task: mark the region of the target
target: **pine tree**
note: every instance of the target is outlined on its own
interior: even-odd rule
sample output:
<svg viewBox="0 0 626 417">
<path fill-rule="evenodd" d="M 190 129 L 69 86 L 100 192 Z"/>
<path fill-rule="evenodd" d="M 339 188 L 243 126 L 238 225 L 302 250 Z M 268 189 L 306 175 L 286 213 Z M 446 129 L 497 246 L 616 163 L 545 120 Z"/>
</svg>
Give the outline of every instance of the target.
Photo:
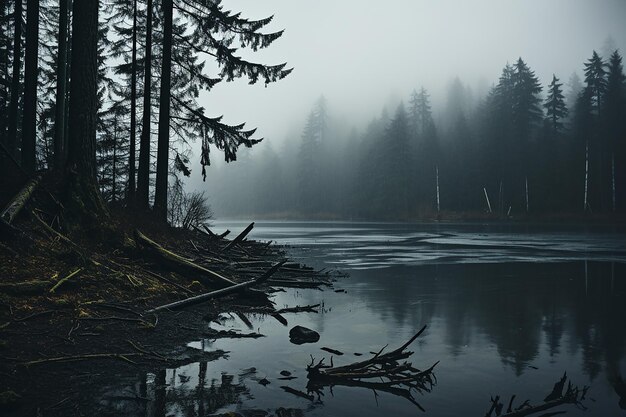
<svg viewBox="0 0 626 417">
<path fill-rule="evenodd" d="M 610 179 L 611 209 L 615 212 L 618 208 L 623 212 L 626 208 L 626 123 L 623 118 L 626 113 L 626 77 L 623 71 L 622 57 L 616 49 L 609 58 L 606 91 L 602 110 L 604 130 L 607 137 L 607 144 L 610 161 L 607 161 L 611 171 L 609 175 Z"/>
<path fill-rule="evenodd" d="M 221 1 L 207 0 L 199 1 L 192 6 L 185 3 L 176 4 L 176 9 L 180 14 L 182 19 L 191 22 L 193 28 L 191 36 L 186 35 L 185 30 L 176 32 L 173 14 L 174 3 L 170 0 L 165 0 L 163 9 L 165 22 L 162 55 L 163 59 L 161 81 L 166 83 L 161 88 L 159 127 L 159 152 L 157 156 L 157 176 L 155 200 L 156 210 L 160 218 L 166 219 L 167 183 L 169 164 L 170 123 L 173 115 L 180 120 L 184 120 L 186 129 L 195 129 L 195 136 L 202 136 L 202 149 L 201 162 L 205 176 L 205 166 L 209 165 L 209 147 L 211 143 L 224 152 L 226 162 L 235 161 L 237 148 L 241 145 L 250 147 L 259 141 L 251 138 L 255 130 L 244 130 L 244 124 L 233 126 L 221 123 L 221 117 L 211 118 L 204 115 L 204 110 L 196 104 L 197 90 L 211 88 L 218 80 L 203 75 L 202 70 L 204 64 L 194 65 L 196 55 L 200 53 L 215 57 L 216 62 L 220 69 L 220 78 L 229 81 L 246 76 L 252 85 L 262 78 L 266 85 L 283 78 L 292 71 L 285 69 L 286 64 L 274 65 L 267 65 L 250 62 L 235 55 L 237 49 L 232 46 L 237 39 L 242 48 L 247 47 L 254 51 L 267 47 L 282 35 L 282 31 L 268 34 L 260 33 L 261 29 L 271 22 L 272 17 L 253 21 L 224 10 Z M 167 64 L 170 60 L 178 66 L 189 79 L 196 93 L 191 96 L 187 85 L 180 96 L 166 88 L 172 77 L 172 67 Z M 193 59 L 184 61 L 176 58 L 191 50 Z"/>
<path fill-rule="evenodd" d="M 67 152 L 67 145 L 66 141 L 67 133 L 66 125 L 67 113 L 67 97 L 68 85 L 67 81 L 68 67 L 69 26 L 70 0 L 59 0 L 58 39 L 56 74 L 56 95 L 55 106 L 54 129 L 54 165 L 56 169 L 62 169 L 65 163 Z"/>
<path fill-rule="evenodd" d="M 396 110 L 395 114 L 385 134 L 385 140 L 379 144 L 383 169 L 384 183 L 381 190 L 381 205 L 378 210 L 386 216 L 405 219 L 411 215 L 412 192 L 411 187 L 411 169 L 413 165 L 410 149 L 410 134 L 407 114 L 403 103 L 401 103 Z M 421 100 L 420 108 L 424 117 L 430 112 L 430 107 L 427 101 L 427 95 L 424 89 L 420 92 Z"/>
<path fill-rule="evenodd" d="M 552 81 L 548 87 L 548 95 L 546 98 L 544 105 L 548 119 L 554 134 L 558 134 L 563 127 L 562 120 L 567 117 L 568 111 L 564 101 L 564 96 L 562 90 L 562 83 L 559 83 L 559 79 L 554 75 Z"/>
<path fill-rule="evenodd" d="M 542 90 L 541 84 L 535 74 L 520 57 L 514 66 L 513 81 L 513 126 L 517 131 L 518 136 L 521 140 L 528 141 L 531 127 L 535 124 L 542 118 L 543 114 L 541 108 L 541 99 L 539 95 Z"/>
<path fill-rule="evenodd" d="M 602 58 L 598 55 L 596 51 L 593 51 L 592 57 L 584 65 L 585 82 L 592 95 L 592 101 L 596 115 L 599 113 L 602 101 L 606 88 L 606 75 L 605 64 Z"/>
<path fill-rule="evenodd" d="M 302 141 L 299 149 L 298 158 L 298 173 L 299 185 L 298 189 L 299 199 L 299 206 L 302 211 L 307 211 L 312 214 L 317 214 L 318 211 L 322 209 L 324 185 L 322 179 L 322 167 L 321 163 L 324 156 L 323 149 L 324 142 L 327 138 L 328 122 L 327 106 L 324 97 L 320 97 L 317 101 L 314 108 L 309 115 L 301 137 Z"/>
<path fill-rule="evenodd" d="M 94 224 L 108 214 L 97 188 L 96 169 L 96 139 L 98 104 L 98 0 L 81 0 L 73 2 L 71 69 L 71 79 L 69 109 L 69 124 L 68 149 L 67 170 L 69 177 L 68 206 L 76 217 L 89 220 Z"/>
<path fill-rule="evenodd" d="M 578 98 L 581 93 L 583 89 L 583 85 L 581 80 L 577 73 L 573 72 L 570 76 L 567 83 L 567 91 L 565 95 L 565 104 L 568 109 L 574 109 Z M 569 114 L 570 118 L 575 114 L 571 111 Z"/>
<path fill-rule="evenodd" d="M 146 210 L 149 204 L 150 164 L 150 152 L 151 118 L 152 68 L 153 15 L 154 9 L 152 0 L 147 0 L 146 13 L 145 47 L 143 95 L 143 115 L 140 142 L 139 158 L 136 197 L 136 202 L 139 208 Z"/>
</svg>

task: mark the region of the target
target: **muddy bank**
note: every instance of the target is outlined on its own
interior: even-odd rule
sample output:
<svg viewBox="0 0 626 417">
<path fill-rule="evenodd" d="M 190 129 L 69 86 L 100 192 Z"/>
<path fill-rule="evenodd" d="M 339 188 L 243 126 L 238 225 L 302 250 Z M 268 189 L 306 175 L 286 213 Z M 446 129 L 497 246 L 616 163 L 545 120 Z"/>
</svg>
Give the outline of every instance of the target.
<svg viewBox="0 0 626 417">
<path fill-rule="evenodd" d="M 210 322 L 227 312 L 245 323 L 248 314 L 262 314 L 277 320 L 284 320 L 268 296 L 284 287 L 326 287 L 330 285 L 331 275 L 290 261 L 282 250 L 270 243 L 250 240 L 234 231 L 232 240 L 201 229 L 190 231 L 144 225 L 122 220 L 114 228 L 119 231 L 138 224 L 142 232 L 102 235 L 92 238 L 83 234 L 67 235 L 55 227 L 54 219 L 46 218 L 45 213 L 34 213 L 19 224 L 19 236 L 0 245 L 0 350 L 0 407 L 3 415 L 82 415 L 89 412 L 103 395 L 102 390 L 113 378 L 120 380 L 194 362 L 206 363 L 227 355 L 225 351 L 203 351 L 185 347 L 187 343 L 204 335 L 215 338 L 251 336 L 252 331 L 233 334 L 206 334 Z M 244 289 L 175 311 L 168 309 L 148 314 L 150 309 L 230 286 L 259 279 L 263 277 L 265 281 Z M 157 244 L 158 249 L 140 242 L 141 236 Z M 146 397 L 141 395 L 134 402 L 147 403 Z"/>
</svg>

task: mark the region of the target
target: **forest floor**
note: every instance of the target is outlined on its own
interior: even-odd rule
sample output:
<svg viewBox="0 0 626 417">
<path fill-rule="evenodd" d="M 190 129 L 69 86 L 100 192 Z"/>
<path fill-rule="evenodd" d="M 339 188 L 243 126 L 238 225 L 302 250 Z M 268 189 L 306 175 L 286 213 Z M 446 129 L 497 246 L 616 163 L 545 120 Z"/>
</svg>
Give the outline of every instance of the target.
<svg viewBox="0 0 626 417">
<path fill-rule="evenodd" d="M 62 218 L 47 209 L 40 196 L 34 195 L 11 224 L 12 233 L 1 231 L 0 248 L 0 414 L 4 416 L 49 416 L 86 415 L 98 399 L 106 380 L 117 374 L 136 374 L 224 357 L 227 352 L 208 352 L 186 347 L 187 343 L 207 334 L 208 324 L 222 313 L 237 314 L 245 323 L 247 314 L 267 314 L 283 320 L 268 296 L 284 287 L 315 287 L 331 285 L 332 275 L 287 260 L 285 252 L 269 242 L 258 242 L 238 236 L 235 241 L 213 234 L 209 229 L 181 230 L 133 217 L 124 212 L 114 213 L 103 222 L 114 223 L 98 231 L 74 233 L 64 228 Z M 239 283 L 254 280 L 261 276 L 268 279 L 255 287 L 175 311 L 168 309 L 153 313 L 147 312 L 152 308 L 224 287 L 218 276 Z M 278 262 L 285 262 L 268 278 L 268 270 L 276 269 Z M 146 242 L 158 242 L 156 247 L 147 246 Z"/>
</svg>

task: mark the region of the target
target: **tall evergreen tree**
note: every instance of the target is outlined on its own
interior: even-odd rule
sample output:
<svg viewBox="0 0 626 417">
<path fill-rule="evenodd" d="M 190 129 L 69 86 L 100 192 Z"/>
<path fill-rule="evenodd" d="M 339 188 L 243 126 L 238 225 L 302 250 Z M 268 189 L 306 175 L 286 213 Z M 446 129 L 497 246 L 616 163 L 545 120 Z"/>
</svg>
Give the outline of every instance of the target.
<svg viewBox="0 0 626 417">
<path fill-rule="evenodd" d="M 610 161 L 607 161 L 610 166 L 611 210 L 616 211 L 619 207 L 620 211 L 626 211 L 626 122 L 624 118 L 626 114 L 626 77 L 623 70 L 622 57 L 616 49 L 610 56 L 607 71 L 607 83 L 602 112 L 604 133 L 607 137 L 607 144 Z"/>
<path fill-rule="evenodd" d="M 98 0 L 80 0 L 73 3 L 71 66 L 71 80 L 69 106 L 69 128 L 67 169 L 68 181 L 68 205 L 77 217 L 95 222 L 107 212 L 97 187 L 96 170 L 96 137 L 98 105 L 98 23 Z"/>
<path fill-rule="evenodd" d="M 60 169 L 64 166 L 67 152 L 66 133 L 66 128 L 67 106 L 66 101 L 68 88 L 67 81 L 69 35 L 68 37 L 69 15 L 69 4 L 70 0 L 59 0 L 59 19 L 57 61 L 56 70 L 56 89 L 55 112 L 54 124 L 55 128 L 54 133 L 54 164 L 56 169 Z"/>
<path fill-rule="evenodd" d="M 548 87 L 548 94 L 545 100 L 544 106 L 546 110 L 546 114 L 554 134 L 558 134 L 563 127 L 562 120 L 567 117 L 568 111 L 566 107 L 562 90 L 563 85 L 555 75 L 553 75 L 553 79 Z"/>
<path fill-rule="evenodd" d="M 231 46 L 236 39 L 242 47 L 248 47 L 254 51 L 267 47 L 282 35 L 282 31 L 268 34 L 260 33 L 261 29 L 271 22 L 272 17 L 253 21 L 224 10 L 221 1 L 201 1 L 193 5 L 182 2 L 175 5 L 182 18 L 192 22 L 192 35 L 188 36 L 184 31 L 177 33 L 173 26 L 173 16 L 174 4 L 173 0 L 166 0 L 163 4 L 164 22 L 164 32 L 162 54 L 162 65 L 159 128 L 159 151 L 157 155 L 157 175 L 155 199 L 156 210 L 160 218 L 166 219 L 167 183 L 169 172 L 169 150 L 171 118 L 172 110 L 179 119 L 182 115 L 187 126 L 195 130 L 197 135 L 203 138 L 201 163 L 205 174 L 204 166 L 209 164 L 209 147 L 211 143 L 223 151 L 227 162 L 235 160 L 237 148 L 241 145 L 248 147 L 259 141 L 251 138 L 255 130 L 243 130 L 244 125 L 230 126 L 221 122 L 221 118 L 209 118 L 204 115 L 204 110 L 195 103 L 195 97 L 189 95 L 188 90 L 182 92 L 182 95 L 172 94 L 167 87 L 172 75 L 172 66 L 167 63 L 172 62 L 189 77 L 193 88 L 210 89 L 218 80 L 210 78 L 202 74 L 202 65 L 194 65 L 177 58 L 184 56 L 184 51 L 190 50 L 197 54 L 206 54 L 214 57 L 221 71 L 219 76 L 229 82 L 244 75 L 252 85 L 262 78 L 268 84 L 286 76 L 292 70 L 285 70 L 285 64 L 270 66 L 247 61 L 235 55 L 237 49 Z"/>
<path fill-rule="evenodd" d="M 606 86 L 606 75 L 605 64 L 602 58 L 598 55 L 596 51 L 593 51 L 592 57 L 584 64 L 585 81 L 588 88 L 589 88 L 592 95 L 592 101 L 596 114 L 599 113 Z"/>
<path fill-rule="evenodd" d="M 143 209 L 147 209 L 149 204 L 150 166 L 150 146 L 151 118 L 152 68 L 153 13 L 154 9 L 152 0 L 147 0 L 146 13 L 145 47 L 143 95 L 143 111 L 142 128 L 141 132 L 136 197 L 137 206 Z"/>
</svg>

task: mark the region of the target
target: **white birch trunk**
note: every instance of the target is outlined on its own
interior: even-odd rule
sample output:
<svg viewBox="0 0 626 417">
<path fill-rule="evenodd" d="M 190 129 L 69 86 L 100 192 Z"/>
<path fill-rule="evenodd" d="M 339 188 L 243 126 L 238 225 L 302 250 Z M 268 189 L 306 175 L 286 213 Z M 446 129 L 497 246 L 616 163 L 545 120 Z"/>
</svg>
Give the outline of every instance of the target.
<svg viewBox="0 0 626 417">
<path fill-rule="evenodd" d="M 483 189 L 487 204 L 488 204 L 489 213 L 492 213 L 492 210 L 490 202 L 486 188 L 483 188 Z"/>
</svg>

